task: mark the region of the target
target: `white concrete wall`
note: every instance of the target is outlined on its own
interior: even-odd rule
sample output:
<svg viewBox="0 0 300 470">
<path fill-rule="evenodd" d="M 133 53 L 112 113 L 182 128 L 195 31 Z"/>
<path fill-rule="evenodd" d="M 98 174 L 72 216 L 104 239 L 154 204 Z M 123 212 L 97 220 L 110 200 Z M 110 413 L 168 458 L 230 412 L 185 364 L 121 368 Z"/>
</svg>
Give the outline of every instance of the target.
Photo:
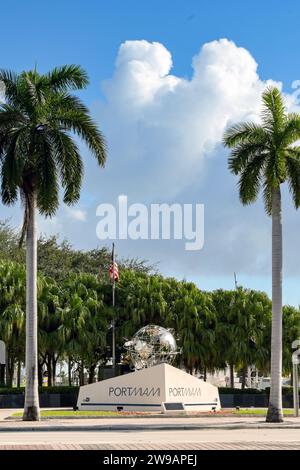
<svg viewBox="0 0 300 470">
<path fill-rule="evenodd" d="M 79 410 L 112 410 L 116 411 L 117 407 L 121 407 L 125 411 L 161 411 L 161 402 L 183 403 L 188 411 L 205 411 L 213 408 L 220 409 L 220 404 L 218 390 L 216 387 L 188 374 L 185 372 L 167 364 L 160 364 L 150 368 L 141 370 L 128 374 L 105 380 L 92 384 L 80 387 L 77 405 Z"/>
</svg>

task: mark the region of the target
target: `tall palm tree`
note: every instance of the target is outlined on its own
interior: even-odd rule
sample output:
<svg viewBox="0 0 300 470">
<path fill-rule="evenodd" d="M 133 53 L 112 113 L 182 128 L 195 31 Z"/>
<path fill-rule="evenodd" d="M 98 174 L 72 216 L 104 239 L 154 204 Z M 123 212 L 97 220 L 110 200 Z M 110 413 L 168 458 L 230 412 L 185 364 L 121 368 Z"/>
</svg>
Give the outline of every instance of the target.
<svg viewBox="0 0 300 470">
<path fill-rule="evenodd" d="M 281 185 L 287 181 L 296 209 L 300 204 L 300 147 L 295 144 L 300 137 L 300 117 L 296 114 L 288 114 L 285 109 L 282 97 L 277 88 L 269 88 L 262 94 L 263 106 L 261 117 L 261 124 L 249 122 L 237 124 L 226 131 L 224 137 L 225 146 L 231 148 L 231 155 L 229 159 L 229 168 L 234 175 L 239 175 L 239 193 L 241 201 L 244 205 L 255 202 L 262 188 L 266 213 L 272 217 L 272 318 L 271 351 L 271 386 L 269 406 L 266 421 L 271 422 L 283 422 L 282 407 L 281 374 L 282 370 L 282 230 Z"/>
<path fill-rule="evenodd" d="M 26 281 L 26 386 L 24 420 L 39 420 L 39 410 L 37 368 L 38 355 L 37 346 L 37 241 L 36 218 L 37 213 L 51 217 L 57 210 L 59 203 L 59 180 L 63 190 L 63 202 L 69 205 L 75 203 L 79 200 L 83 169 L 83 162 L 77 145 L 74 139 L 75 135 L 79 136 L 87 145 L 96 158 L 100 166 L 104 166 L 106 155 L 104 140 L 85 105 L 70 91 L 84 88 L 88 83 L 87 75 L 81 67 L 74 65 L 65 65 L 54 69 L 47 74 L 40 74 L 35 70 L 16 74 L 10 71 L 0 71 L 0 79 L 5 89 L 5 102 L 0 107 L 0 139 L 1 189 L 2 202 L 7 205 L 14 204 L 20 195 L 24 208 L 24 220 L 21 241 L 26 237 L 26 262 L 27 268 Z"/>
</svg>

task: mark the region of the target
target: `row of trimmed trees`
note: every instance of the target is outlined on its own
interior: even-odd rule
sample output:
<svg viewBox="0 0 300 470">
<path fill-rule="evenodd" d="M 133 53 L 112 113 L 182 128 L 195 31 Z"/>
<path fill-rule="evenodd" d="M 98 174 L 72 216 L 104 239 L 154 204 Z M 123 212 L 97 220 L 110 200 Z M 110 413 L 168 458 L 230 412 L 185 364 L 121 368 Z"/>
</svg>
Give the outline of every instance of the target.
<svg viewBox="0 0 300 470">
<path fill-rule="evenodd" d="M 249 365 L 254 365 L 262 372 L 268 374 L 270 366 L 271 301 L 265 293 L 239 287 L 233 291 L 219 290 L 210 293 L 202 291 L 193 283 L 124 269 L 117 287 L 117 307 L 111 310 L 111 288 L 108 277 L 84 273 L 71 275 L 62 282 L 57 282 L 50 277 L 38 276 L 38 328 L 39 350 L 38 357 L 39 381 L 42 385 L 42 371 L 47 369 L 49 385 L 55 385 L 57 362 L 66 361 L 69 367 L 69 380 L 71 384 L 70 370 L 76 368 L 80 383 L 83 383 L 83 373 L 87 372 L 89 382 L 93 382 L 100 369 L 104 366 L 111 354 L 110 324 L 113 317 L 116 322 L 117 344 L 117 358 L 125 360 L 123 346 L 125 338 L 130 338 L 143 324 L 154 323 L 174 329 L 182 352 L 177 358 L 178 364 L 185 367 L 188 371 L 201 373 L 205 376 L 209 372 L 229 366 L 231 370 L 246 370 Z M 11 384 L 14 373 L 19 372 L 25 357 L 25 271 L 23 266 L 13 262 L 1 261 L 0 266 L 0 337 L 6 342 L 8 355 L 7 385 Z M 290 345 L 293 338 L 300 336 L 300 315 L 298 309 L 286 305 L 284 309 L 284 352 L 283 361 L 285 374 L 291 372 Z"/>
</svg>

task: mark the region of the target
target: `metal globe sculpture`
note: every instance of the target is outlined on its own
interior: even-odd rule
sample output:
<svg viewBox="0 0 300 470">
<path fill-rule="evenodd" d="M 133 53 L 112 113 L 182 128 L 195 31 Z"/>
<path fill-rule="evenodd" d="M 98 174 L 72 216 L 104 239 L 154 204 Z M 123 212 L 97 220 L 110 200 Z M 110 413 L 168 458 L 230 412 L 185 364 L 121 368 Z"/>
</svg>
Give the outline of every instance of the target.
<svg viewBox="0 0 300 470">
<path fill-rule="evenodd" d="M 130 341 L 127 341 L 124 345 L 124 347 L 128 353 L 133 367 L 137 370 L 150 367 L 162 363 L 172 363 L 175 357 L 179 353 L 176 342 L 173 334 L 173 330 L 164 328 L 156 325 L 147 325 L 139 330 Z"/>
</svg>

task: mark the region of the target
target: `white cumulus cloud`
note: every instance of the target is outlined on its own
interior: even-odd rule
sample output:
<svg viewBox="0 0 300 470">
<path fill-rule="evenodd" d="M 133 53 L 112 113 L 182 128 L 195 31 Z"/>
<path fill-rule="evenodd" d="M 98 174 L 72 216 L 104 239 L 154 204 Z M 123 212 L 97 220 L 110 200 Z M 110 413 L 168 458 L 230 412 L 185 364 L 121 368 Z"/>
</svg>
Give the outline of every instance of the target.
<svg viewBox="0 0 300 470">
<path fill-rule="evenodd" d="M 203 164 L 220 144 L 223 133 L 227 125 L 238 120 L 258 119 L 261 103 L 261 92 L 269 85 L 276 85 L 281 89 L 283 84 L 259 79 L 257 71 L 257 63 L 248 51 L 227 39 L 221 39 L 204 44 L 192 61 L 193 72 L 190 79 L 172 75 L 172 58 L 170 52 L 161 44 L 156 42 L 138 41 L 126 41 L 120 46 L 113 76 L 103 84 L 105 103 L 100 104 L 100 114 L 102 127 L 107 137 L 110 150 L 108 168 L 120 175 L 119 179 L 120 191 L 137 197 L 141 195 L 146 199 L 153 197 L 155 182 L 156 197 L 174 197 L 201 176 Z M 287 96 L 287 103 L 292 107 L 297 101 L 297 91 Z"/>
<path fill-rule="evenodd" d="M 66 213 L 68 217 L 77 221 L 84 222 L 87 220 L 87 213 L 83 210 L 76 208 L 71 208 L 66 206 L 65 209 Z"/>
<path fill-rule="evenodd" d="M 100 126 L 108 140 L 109 156 L 105 173 L 100 177 L 94 163 L 87 170 L 89 191 L 94 194 L 98 202 L 116 202 L 119 194 L 127 194 L 129 204 L 133 202 L 149 203 L 154 201 L 191 203 L 200 202 L 205 204 L 205 246 L 201 252 L 191 255 L 173 243 L 161 241 L 128 242 L 122 246 L 123 254 L 142 257 L 155 261 L 161 260 L 161 271 L 189 277 L 193 275 L 203 279 L 207 276 L 231 276 L 234 270 L 242 273 L 268 276 L 270 268 L 270 222 L 264 211 L 262 203 L 246 208 L 240 205 L 236 184 L 238 180 L 229 173 L 227 166 L 227 153 L 221 145 L 222 136 L 227 126 L 242 120 L 258 120 L 261 108 L 261 95 L 267 86 L 275 85 L 282 91 L 282 83 L 263 79 L 258 74 L 258 65 L 249 51 L 225 38 L 204 44 L 197 55 L 191 59 L 191 73 L 189 78 L 175 75 L 172 71 L 172 55 L 161 43 L 144 41 L 126 41 L 120 46 L 113 75 L 103 83 L 104 100 L 97 105 Z M 289 110 L 299 111 L 299 82 L 295 81 L 290 93 L 283 93 Z M 289 243 L 292 235 L 287 235 L 285 257 L 290 275 L 296 275 L 294 258 Z M 286 226 L 300 227 L 290 203 L 284 210 Z M 285 191 L 283 200 L 286 207 L 287 196 Z"/>
</svg>

